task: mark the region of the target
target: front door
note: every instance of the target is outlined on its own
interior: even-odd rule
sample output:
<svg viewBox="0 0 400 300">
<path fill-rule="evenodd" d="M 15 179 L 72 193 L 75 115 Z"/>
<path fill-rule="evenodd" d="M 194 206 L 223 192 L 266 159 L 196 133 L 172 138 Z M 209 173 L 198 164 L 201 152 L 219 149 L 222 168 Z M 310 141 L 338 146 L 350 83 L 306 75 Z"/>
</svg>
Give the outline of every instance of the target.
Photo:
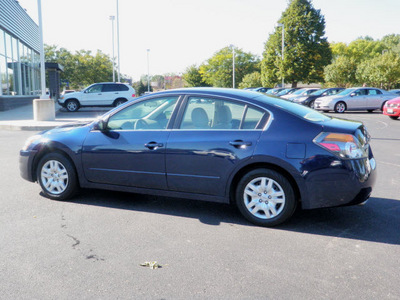
<svg viewBox="0 0 400 300">
<path fill-rule="evenodd" d="M 94 130 L 89 133 L 83 145 L 82 157 L 84 172 L 87 180 L 97 183 L 160 189 L 166 189 L 165 152 L 167 140 L 171 130 L 166 129 L 178 97 L 155 99 L 140 101 L 129 106 L 109 117 L 106 131 Z"/>
</svg>

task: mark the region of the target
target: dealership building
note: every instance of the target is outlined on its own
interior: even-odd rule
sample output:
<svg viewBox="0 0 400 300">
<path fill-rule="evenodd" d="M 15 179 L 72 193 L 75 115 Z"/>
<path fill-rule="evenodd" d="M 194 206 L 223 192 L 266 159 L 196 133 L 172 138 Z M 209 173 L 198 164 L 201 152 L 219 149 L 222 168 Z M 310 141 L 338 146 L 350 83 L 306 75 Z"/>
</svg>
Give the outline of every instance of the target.
<svg viewBox="0 0 400 300">
<path fill-rule="evenodd" d="M 41 94 L 40 79 L 40 42 L 39 27 L 31 18 L 16 0 L 0 0 L 0 100 L 0 110 L 7 110 L 13 107 L 32 102 L 32 99 L 37 98 Z"/>
</svg>

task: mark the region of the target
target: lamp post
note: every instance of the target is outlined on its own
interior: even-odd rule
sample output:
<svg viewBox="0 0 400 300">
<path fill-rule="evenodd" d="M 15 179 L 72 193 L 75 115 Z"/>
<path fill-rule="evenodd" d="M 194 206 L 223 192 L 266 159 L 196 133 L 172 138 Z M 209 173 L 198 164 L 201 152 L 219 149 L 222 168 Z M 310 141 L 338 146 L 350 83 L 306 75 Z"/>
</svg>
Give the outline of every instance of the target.
<svg viewBox="0 0 400 300">
<path fill-rule="evenodd" d="M 119 1 L 117 0 L 117 44 L 118 60 L 118 82 L 121 82 L 120 77 L 120 49 L 119 44 L 120 46 L 119 39 Z"/>
<path fill-rule="evenodd" d="M 150 49 L 147 49 L 147 80 L 148 90 L 146 91 L 150 92 L 150 83 L 149 68 L 149 55 Z"/>
<path fill-rule="evenodd" d="M 277 27 L 282 27 L 282 56 L 281 54 L 282 62 L 282 68 L 283 68 L 284 56 L 284 25 L 283 23 L 279 23 L 278 22 Z M 282 70 L 282 89 L 284 86 L 284 80 L 283 69 Z"/>
<path fill-rule="evenodd" d="M 230 46 L 232 49 L 232 56 L 233 54 L 232 61 L 232 70 L 233 68 L 232 75 L 232 85 L 234 89 L 235 87 L 235 49 L 233 44 L 230 45 Z"/>
<path fill-rule="evenodd" d="M 114 24 L 115 16 L 110 16 L 109 18 L 112 22 L 112 56 L 113 72 L 113 82 L 115 82 L 115 62 L 114 45 L 115 45 L 114 38 Z"/>
<path fill-rule="evenodd" d="M 46 85 L 45 68 L 44 47 L 43 34 L 42 13 L 41 4 L 41 0 L 37 0 L 38 8 L 38 18 L 39 24 L 40 44 L 40 52 L 41 80 L 41 99 L 45 99 L 46 97 Z"/>
</svg>

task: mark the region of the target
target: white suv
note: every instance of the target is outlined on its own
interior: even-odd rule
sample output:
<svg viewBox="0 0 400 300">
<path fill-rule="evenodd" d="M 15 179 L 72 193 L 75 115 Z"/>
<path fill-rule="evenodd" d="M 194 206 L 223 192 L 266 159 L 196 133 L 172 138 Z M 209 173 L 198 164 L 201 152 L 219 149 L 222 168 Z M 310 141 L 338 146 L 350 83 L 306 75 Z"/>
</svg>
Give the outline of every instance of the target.
<svg viewBox="0 0 400 300">
<path fill-rule="evenodd" d="M 77 111 L 80 107 L 101 106 L 117 106 L 121 104 L 134 98 L 135 96 L 135 90 L 130 86 L 126 84 L 120 83 L 108 82 L 103 83 L 97 83 L 93 84 L 79 92 L 75 92 L 62 95 L 58 102 L 61 106 L 65 107 L 68 111 L 73 112 Z"/>
</svg>

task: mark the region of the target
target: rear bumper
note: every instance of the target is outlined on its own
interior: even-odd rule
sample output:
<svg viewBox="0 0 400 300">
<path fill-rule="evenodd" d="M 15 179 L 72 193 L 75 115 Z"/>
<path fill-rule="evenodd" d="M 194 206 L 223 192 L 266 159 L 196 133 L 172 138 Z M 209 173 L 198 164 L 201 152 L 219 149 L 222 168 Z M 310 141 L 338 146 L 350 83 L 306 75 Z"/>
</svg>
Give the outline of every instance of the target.
<svg viewBox="0 0 400 300">
<path fill-rule="evenodd" d="M 364 202 L 369 198 L 376 180 L 376 165 L 374 157 L 362 159 L 341 161 L 335 161 L 333 167 L 316 170 L 312 170 L 305 176 L 308 195 L 307 199 L 303 199 L 302 206 L 305 209 L 354 205 Z"/>
</svg>

